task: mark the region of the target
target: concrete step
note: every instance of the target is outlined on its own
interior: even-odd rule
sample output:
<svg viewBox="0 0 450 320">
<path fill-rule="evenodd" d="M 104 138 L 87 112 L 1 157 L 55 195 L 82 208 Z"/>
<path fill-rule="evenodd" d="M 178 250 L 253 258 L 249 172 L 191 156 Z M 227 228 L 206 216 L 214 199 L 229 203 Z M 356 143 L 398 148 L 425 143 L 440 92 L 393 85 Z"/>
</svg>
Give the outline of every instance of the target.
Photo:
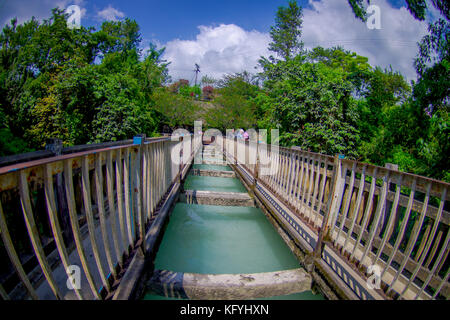
<svg viewBox="0 0 450 320">
<path fill-rule="evenodd" d="M 204 157 L 211 157 L 218 156 L 216 155 L 222 156 L 223 154 L 222 150 L 204 150 L 201 152 Z"/>
<path fill-rule="evenodd" d="M 201 153 L 204 157 L 211 156 L 222 156 L 223 154 L 223 152 L 215 151 L 204 151 Z"/>
<path fill-rule="evenodd" d="M 206 160 L 211 160 L 222 159 L 224 158 L 223 155 L 203 155 L 202 158 Z"/>
<path fill-rule="evenodd" d="M 190 174 L 198 176 L 203 176 L 220 177 L 231 178 L 235 178 L 236 176 L 234 171 L 212 170 L 192 169 L 190 173 Z"/>
<path fill-rule="evenodd" d="M 312 278 L 303 268 L 271 272 L 248 274 L 205 274 L 185 273 L 162 270 L 155 270 L 148 282 L 148 286 L 152 291 L 161 296 L 200 300 L 214 300 L 218 299 L 223 300 L 244 300 L 258 298 L 264 298 L 276 296 L 283 296 L 311 290 Z"/>
<path fill-rule="evenodd" d="M 254 207 L 255 205 L 254 201 L 247 193 L 227 192 L 201 191 L 197 190 L 186 190 L 185 192 L 180 194 L 180 202 L 192 204 L 210 205 L 229 206 L 241 206 Z"/>
<path fill-rule="evenodd" d="M 225 160 L 221 160 L 210 158 L 206 158 L 208 159 L 203 158 L 202 164 L 220 165 L 226 166 L 227 165 Z"/>
<path fill-rule="evenodd" d="M 205 153 L 207 154 L 202 154 L 201 158 L 202 162 L 202 164 L 213 164 L 226 165 L 226 161 L 223 155 L 224 154 L 221 154 L 217 155 Z M 194 162 L 196 158 L 197 159 L 198 159 L 198 155 L 197 154 L 194 158 Z"/>
</svg>

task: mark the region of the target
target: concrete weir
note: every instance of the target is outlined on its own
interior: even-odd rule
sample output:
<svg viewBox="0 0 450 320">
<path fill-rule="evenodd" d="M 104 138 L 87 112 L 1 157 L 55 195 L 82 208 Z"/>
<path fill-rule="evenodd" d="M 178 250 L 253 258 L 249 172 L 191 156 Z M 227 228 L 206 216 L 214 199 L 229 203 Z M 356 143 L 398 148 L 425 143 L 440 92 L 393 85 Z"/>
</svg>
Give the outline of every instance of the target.
<svg viewBox="0 0 450 320">
<path fill-rule="evenodd" d="M 212 205 L 229 206 L 241 206 L 254 207 L 255 205 L 254 201 L 247 193 L 229 192 L 200 191 L 198 190 L 186 190 L 184 193 L 180 194 L 180 202 L 192 204 Z"/>
<path fill-rule="evenodd" d="M 242 300 L 287 295 L 311 290 L 312 277 L 303 269 L 295 269 L 271 272 L 248 274 L 207 274 L 185 273 L 162 270 L 155 270 L 147 285 L 149 289 L 161 296 L 186 299 L 201 300 Z"/>
<path fill-rule="evenodd" d="M 201 176 L 221 177 L 228 178 L 235 178 L 236 176 L 234 171 L 230 171 L 210 170 L 206 170 L 196 169 L 192 169 L 191 172 L 192 175 Z"/>
</svg>

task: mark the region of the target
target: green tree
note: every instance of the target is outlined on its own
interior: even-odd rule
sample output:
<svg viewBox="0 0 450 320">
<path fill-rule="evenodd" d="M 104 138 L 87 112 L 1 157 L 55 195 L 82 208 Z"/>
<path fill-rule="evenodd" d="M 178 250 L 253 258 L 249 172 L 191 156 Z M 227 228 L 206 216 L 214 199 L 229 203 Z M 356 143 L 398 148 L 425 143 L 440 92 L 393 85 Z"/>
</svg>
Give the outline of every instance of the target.
<svg viewBox="0 0 450 320">
<path fill-rule="evenodd" d="M 171 92 L 169 88 L 163 87 L 155 90 L 152 97 L 154 103 L 154 107 L 161 115 L 163 121 L 173 129 L 180 127 L 188 127 L 193 125 L 200 108 L 198 106 L 193 99 L 188 96 Z"/>
<path fill-rule="evenodd" d="M 302 32 L 302 8 L 298 6 L 297 1 L 290 0 L 287 7 L 279 7 L 275 19 L 275 26 L 271 26 L 270 34 L 272 41 L 269 45 L 269 50 L 274 52 L 284 59 L 286 60 L 291 58 L 303 51 L 304 44 L 300 39 Z"/>
<path fill-rule="evenodd" d="M 448 99 L 450 92 L 450 48 L 449 44 L 450 30 L 450 23 L 440 18 L 437 22 L 429 24 L 429 34 L 423 37 L 419 45 L 419 53 L 415 60 L 415 65 L 419 78 L 414 90 L 414 95 L 420 105 L 428 107 L 431 114 L 440 109 L 446 109 L 449 103 Z"/>
<path fill-rule="evenodd" d="M 0 109 L 0 157 L 3 156 L 31 151 L 33 150 L 27 147 L 27 143 L 22 139 L 13 135 L 13 134 L 7 125 L 8 122 L 4 113 Z"/>
<path fill-rule="evenodd" d="M 133 20 L 127 18 L 123 21 L 107 21 L 103 22 L 100 31 L 95 36 L 99 44 L 100 55 L 104 56 L 110 53 L 118 52 L 120 53 L 135 52 L 140 53 L 139 46 L 142 40 L 139 25 Z"/>
<path fill-rule="evenodd" d="M 367 85 L 363 100 L 359 105 L 359 110 L 361 118 L 359 125 L 362 140 L 372 144 L 372 139 L 376 139 L 379 129 L 385 126 L 384 120 L 386 119 L 389 109 L 397 105 L 405 102 L 410 95 L 411 89 L 401 74 L 390 69 L 383 70 L 377 66 L 370 74 L 367 80 Z M 386 150 L 377 150 L 381 153 L 386 152 Z"/>
<path fill-rule="evenodd" d="M 151 136 L 156 125 L 150 110 L 144 103 L 144 96 L 136 79 L 132 77 L 119 74 L 105 76 L 99 79 L 95 92 L 96 96 L 104 101 L 96 107 L 96 113 L 93 122 L 92 142 L 101 142 L 123 140 L 140 133 L 144 133 Z"/>
<path fill-rule="evenodd" d="M 161 59 L 164 49 L 157 49 L 152 44 L 144 56 L 139 48 L 141 37 L 137 23 L 132 20 L 104 22 L 98 32 L 92 28 L 68 29 L 67 24 L 67 15 L 62 10 L 54 9 L 51 18 L 40 23 L 33 19 L 21 25 L 14 19 L 4 27 L 0 34 L 0 113 L 4 122 L 0 128 L 2 137 L 13 136 L 7 140 L 17 142 L 17 148 L 11 147 L 10 143 L 1 143 L 0 153 L 4 155 L 43 147 L 47 138 L 54 137 L 61 138 L 65 145 L 80 144 L 129 138 L 138 133 L 146 133 L 151 136 L 157 129 L 161 116 L 153 107 L 153 91 L 168 81 L 167 62 Z"/>
<path fill-rule="evenodd" d="M 296 145 L 311 151 L 333 154 L 338 152 L 354 158 L 358 156 L 357 151 L 358 139 L 356 104 L 351 95 L 353 85 L 343 68 L 335 68 L 324 62 L 305 62 L 303 56 L 298 56 L 293 59 L 281 62 L 271 66 L 266 70 L 274 74 L 279 74 L 278 78 L 274 77 L 264 86 L 269 94 L 261 93 L 257 100 L 264 114 L 262 121 L 259 121 L 259 125 L 268 129 L 279 128 L 281 142 L 286 145 Z"/>
<path fill-rule="evenodd" d="M 182 96 L 198 99 L 201 97 L 201 91 L 200 86 L 196 85 L 192 86 L 186 85 L 181 85 L 179 89 L 179 94 L 184 95 Z"/>
<path fill-rule="evenodd" d="M 429 24 L 429 34 L 424 37 L 419 44 L 419 52 L 415 64 L 418 75 L 418 80 L 413 89 L 412 114 L 421 132 L 413 149 L 414 155 L 419 161 L 416 171 L 421 174 L 427 175 L 450 182 L 450 161 L 448 157 L 450 149 L 450 122 L 449 118 L 450 72 L 450 50 L 449 41 L 450 27 L 447 7 L 446 20 L 441 19 Z"/>
<path fill-rule="evenodd" d="M 47 134 L 66 132 L 61 128 L 62 122 L 54 123 L 57 128 L 49 129 L 53 125 L 46 122 L 52 119 L 47 117 L 38 118 L 46 112 L 50 118 L 52 112 L 58 117 L 63 117 L 63 111 L 58 104 L 57 93 L 57 83 L 63 77 L 59 74 L 66 72 L 69 65 L 73 68 L 77 68 L 86 64 L 93 63 L 96 52 L 96 43 L 92 38 L 92 30 L 83 28 L 71 30 L 67 27 L 66 16 L 60 9 L 53 9 L 51 18 L 40 23 L 33 19 L 21 25 L 17 25 L 17 20 L 13 19 L 10 24 L 5 26 L 0 34 L 0 94 L 0 107 L 6 116 L 7 126 L 14 136 L 25 139 L 30 148 L 39 148 L 47 136 L 39 133 L 39 128 L 46 129 Z"/>
<path fill-rule="evenodd" d="M 226 129 L 239 128 L 256 128 L 256 104 L 254 100 L 260 90 L 257 85 L 252 84 L 252 75 L 246 72 L 229 75 L 225 75 L 218 83 L 214 100 L 212 102 L 211 107 L 206 110 L 205 119 L 207 127 L 216 128 L 224 132 Z"/>
<path fill-rule="evenodd" d="M 214 86 L 217 82 L 218 81 L 214 78 L 207 75 L 206 75 L 202 77 L 201 81 L 202 85 L 207 86 Z"/>
</svg>

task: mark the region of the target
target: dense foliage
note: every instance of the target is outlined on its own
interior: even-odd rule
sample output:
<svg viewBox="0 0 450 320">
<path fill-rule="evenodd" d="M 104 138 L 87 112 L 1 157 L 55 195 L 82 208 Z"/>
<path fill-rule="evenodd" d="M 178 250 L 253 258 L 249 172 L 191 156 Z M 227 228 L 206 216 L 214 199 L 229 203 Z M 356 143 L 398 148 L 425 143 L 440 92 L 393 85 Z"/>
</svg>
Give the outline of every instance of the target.
<svg viewBox="0 0 450 320">
<path fill-rule="evenodd" d="M 104 22 L 98 32 L 92 28 L 68 29 L 64 13 L 55 9 L 51 19 L 40 23 L 33 19 L 19 26 L 14 19 L 0 34 L 0 156 L 41 149 L 49 137 L 61 137 L 66 145 L 71 145 L 124 139 L 140 133 L 154 135 L 164 127 L 192 127 L 194 120 L 204 120 L 204 128 L 230 129 L 247 128 L 279 129 L 281 142 L 285 146 L 297 145 L 304 149 L 333 155 L 339 152 L 347 157 L 380 165 L 390 162 L 398 164 L 401 170 L 450 181 L 449 97 L 450 77 L 448 4 L 444 1 L 433 0 L 432 4 L 441 12 L 443 17 L 429 25 L 429 33 L 419 44 L 415 65 L 418 76 L 417 82 L 408 83 L 402 75 L 390 68 L 384 69 L 369 64 L 367 58 L 339 47 L 305 50 L 301 40 L 302 10 L 294 0 L 278 10 L 270 35 L 272 39 L 268 49 L 276 55 L 260 59 L 261 73 L 254 75 L 244 72 L 217 79 L 202 76 L 202 86 L 190 86 L 189 81 L 181 79 L 168 86 L 168 63 L 162 59 L 164 50 L 151 45 L 148 52 L 141 52 L 139 26 L 132 20 Z M 423 20 L 426 12 L 425 1 L 406 1 L 409 9 L 418 20 Z M 364 0 L 348 0 L 358 19 L 365 19 Z"/>
<path fill-rule="evenodd" d="M 240 74 L 228 75 L 218 82 L 216 91 L 216 95 L 212 103 L 213 107 L 207 109 L 205 116 L 206 126 L 212 128 L 216 128 L 224 132 L 228 129 L 237 128 L 255 128 L 257 124 L 256 117 L 256 103 L 253 101 L 259 91 L 259 87 L 251 83 L 248 73 L 245 72 Z"/>
<path fill-rule="evenodd" d="M 15 19 L 4 28 L 0 35 L 0 147 L 0 155 L 5 155 L 43 148 L 48 137 L 60 137 L 66 145 L 119 140 L 131 137 L 135 134 L 144 133 L 151 135 L 158 130 L 158 126 L 161 116 L 151 107 L 155 88 L 160 87 L 167 79 L 167 64 L 160 60 L 163 52 L 151 46 L 149 52 L 142 54 L 139 46 L 141 39 L 137 22 L 128 19 L 116 22 L 104 22 L 99 32 L 91 28 L 67 29 L 66 16 L 62 11 L 55 9 L 50 19 L 40 23 L 33 19 L 19 26 Z"/>
</svg>

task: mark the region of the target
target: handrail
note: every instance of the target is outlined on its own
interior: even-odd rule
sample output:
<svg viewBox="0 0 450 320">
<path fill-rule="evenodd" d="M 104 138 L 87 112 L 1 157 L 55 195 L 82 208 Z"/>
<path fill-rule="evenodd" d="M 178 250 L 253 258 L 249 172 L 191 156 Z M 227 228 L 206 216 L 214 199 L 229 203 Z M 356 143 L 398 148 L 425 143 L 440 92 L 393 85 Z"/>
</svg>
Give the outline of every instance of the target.
<svg viewBox="0 0 450 320">
<path fill-rule="evenodd" d="M 49 298 L 49 292 L 43 293 L 40 284 L 45 281 L 56 299 L 72 298 L 85 299 L 108 299 L 113 293 L 138 247 L 142 245 L 146 230 L 157 213 L 158 207 L 167 192 L 180 176 L 201 144 L 201 136 L 186 135 L 182 137 L 171 137 L 130 140 L 93 146 L 78 146 L 64 149 L 56 156 L 37 157 L 30 161 L 11 164 L 0 168 L 0 229 L 1 237 L 9 258 L 3 265 L 10 265 L 13 272 L 7 276 L 7 281 L 0 282 L 0 294 L 3 299 L 32 297 L 32 299 Z M 65 274 L 71 279 L 74 265 L 79 267 L 81 278 L 89 285 L 73 291 L 58 279 L 54 273 Z M 32 272 L 22 257 L 25 253 L 38 259 Z M 24 251 L 23 246 L 31 239 L 31 248 Z M 179 163 L 172 162 L 172 152 L 180 159 Z M 15 273 L 23 287 L 11 278 Z M 25 238 L 21 238 L 20 233 L 14 234 L 18 230 L 24 230 Z M 20 223 L 20 214 L 26 223 Z M 188 151 L 184 157 L 182 150 Z M 51 251 L 50 244 L 56 249 Z"/>
<path fill-rule="evenodd" d="M 143 140 L 135 144 L 128 140 L 113 146 L 92 149 L 72 148 L 73 152 L 0 167 L 0 228 L 2 241 L 9 257 L 9 263 L 17 280 L 0 282 L 0 295 L 3 299 L 16 298 L 24 293 L 33 299 L 43 298 L 39 283 L 46 281 L 55 298 L 63 299 L 71 291 L 55 279 L 54 274 L 60 266 L 68 275 L 75 256 L 82 270 L 82 277 L 89 286 L 73 291 L 74 299 L 105 299 L 111 296 L 130 259 L 141 244 L 147 228 L 157 213 L 157 209 L 164 196 L 192 160 L 201 144 L 201 135 Z M 400 299 L 432 299 L 449 297 L 449 236 L 448 183 L 391 169 L 350 160 L 301 150 L 217 137 L 215 143 L 223 148 L 227 160 L 251 175 L 254 186 L 270 193 L 302 223 L 315 239 L 311 244 L 315 261 L 324 261 L 332 255 L 367 281 L 374 266 L 380 270 L 381 287 L 377 296 Z M 36 267 L 32 272 L 22 256 L 25 252 L 36 258 Z M 180 153 L 180 165 L 171 161 L 172 151 Z M 19 241 L 31 241 L 31 247 L 25 251 Z M 329 268 L 337 277 L 346 278 L 339 271 Z M 21 233 L 28 239 L 21 240 Z M 181 150 L 189 151 L 184 156 Z"/>
<path fill-rule="evenodd" d="M 450 198 L 448 192 L 450 184 L 442 181 L 342 158 L 338 155 L 332 156 L 305 151 L 296 147 L 288 148 L 268 145 L 239 139 L 219 138 L 217 143 L 224 151 L 228 161 L 245 169 L 252 177 L 255 185 L 261 185 L 271 192 L 313 231 L 319 242 L 314 249 L 314 256 L 323 259 L 323 253 L 326 247 L 332 250 L 354 269 L 358 270 L 363 279 L 367 280 L 375 265 L 379 269 L 383 295 L 390 298 L 413 299 L 433 299 L 437 297 L 448 299 L 450 295 L 448 280 L 449 272 L 449 219 L 448 202 Z M 269 166 L 276 169 L 272 174 L 267 174 Z"/>
<path fill-rule="evenodd" d="M 40 150 L 31 152 L 8 156 L 0 157 L 0 168 L 11 165 L 46 158 L 50 158 L 55 156 L 55 152 L 50 149 L 48 144 L 45 150 Z M 119 146 L 129 145 L 133 144 L 133 139 L 128 139 L 130 140 L 126 140 L 111 142 L 80 145 L 61 148 L 60 154 L 69 154 L 102 149 Z M 146 142 L 152 142 L 169 139 L 166 137 L 155 137 L 151 138 L 146 138 Z"/>
</svg>

